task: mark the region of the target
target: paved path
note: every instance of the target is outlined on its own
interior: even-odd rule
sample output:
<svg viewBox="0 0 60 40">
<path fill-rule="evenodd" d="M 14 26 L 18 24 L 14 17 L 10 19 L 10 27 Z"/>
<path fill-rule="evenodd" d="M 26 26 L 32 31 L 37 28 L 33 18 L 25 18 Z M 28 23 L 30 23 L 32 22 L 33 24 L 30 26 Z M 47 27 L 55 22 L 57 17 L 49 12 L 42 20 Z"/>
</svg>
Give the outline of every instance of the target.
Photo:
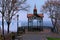
<svg viewBox="0 0 60 40">
<path fill-rule="evenodd" d="M 37 34 L 39 33 L 35 34 L 34 33 L 32 34 L 24 34 L 21 38 L 21 40 L 23 39 L 24 40 L 47 40 L 45 36 L 46 35 Z M 20 36 L 19 37 L 20 39 Z M 17 40 L 17 39 L 16 38 L 16 40 Z"/>
<path fill-rule="evenodd" d="M 46 40 L 45 36 L 43 36 L 39 34 L 26 34 L 23 36 L 23 40 Z"/>
<path fill-rule="evenodd" d="M 20 39 L 18 40 L 20 40 L 21 37 L 21 40 L 23 39 L 24 40 L 47 40 L 46 36 L 47 37 L 49 37 L 60 38 L 60 34 L 58 34 L 50 32 L 51 33 L 27 33 L 22 36 L 17 37 Z"/>
</svg>

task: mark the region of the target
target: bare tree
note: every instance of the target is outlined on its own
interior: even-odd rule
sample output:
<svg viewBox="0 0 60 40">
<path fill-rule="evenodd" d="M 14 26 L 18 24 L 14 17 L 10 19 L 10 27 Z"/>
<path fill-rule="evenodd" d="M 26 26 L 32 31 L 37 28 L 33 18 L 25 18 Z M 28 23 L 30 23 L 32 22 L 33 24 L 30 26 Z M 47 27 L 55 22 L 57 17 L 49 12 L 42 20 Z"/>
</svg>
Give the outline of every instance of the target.
<svg viewBox="0 0 60 40">
<path fill-rule="evenodd" d="M 5 4 L 4 6 L 5 0 L 0 0 L 0 12 L 2 15 L 2 33 L 4 36 L 4 15 L 5 9 L 4 8 Z"/>
<path fill-rule="evenodd" d="M 2 29 L 4 30 L 4 18 L 6 21 L 8 26 L 7 30 L 8 28 L 8 32 L 9 34 L 9 30 L 10 24 L 14 15 L 15 15 L 19 12 L 17 11 L 23 10 L 28 11 L 29 5 L 26 4 L 26 1 L 28 0 L 1 0 L 0 5 L 0 7 L 3 9 L 1 10 L 0 11 L 2 15 Z M 4 33 L 4 31 L 2 32 Z"/>
<path fill-rule="evenodd" d="M 5 4 L 6 2 L 6 9 L 5 7 L 6 10 L 4 16 L 8 26 L 7 30 L 8 28 L 8 32 L 9 34 L 9 30 L 10 24 L 14 15 L 16 15 L 17 12 L 21 10 L 29 11 L 28 10 L 29 5 L 26 5 L 26 1 L 28 0 L 6 0 Z"/>
<path fill-rule="evenodd" d="M 42 10 L 47 13 L 49 13 L 49 17 L 50 17 L 53 25 L 53 29 L 55 29 L 55 31 L 58 31 L 58 28 L 56 26 L 58 18 L 58 17 L 60 10 L 60 5 L 59 0 L 58 1 L 56 0 L 48 0 L 45 4 L 44 6 L 43 4 L 43 9 Z"/>
</svg>

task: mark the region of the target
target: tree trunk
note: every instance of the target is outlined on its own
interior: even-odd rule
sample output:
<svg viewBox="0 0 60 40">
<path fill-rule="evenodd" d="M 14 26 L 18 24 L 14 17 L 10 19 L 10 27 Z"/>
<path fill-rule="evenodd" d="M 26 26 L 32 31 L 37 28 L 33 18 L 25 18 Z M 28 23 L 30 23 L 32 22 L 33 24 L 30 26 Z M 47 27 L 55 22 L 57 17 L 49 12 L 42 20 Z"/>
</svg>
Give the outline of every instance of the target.
<svg viewBox="0 0 60 40">
<path fill-rule="evenodd" d="M 56 32 L 57 31 L 58 33 L 58 28 L 56 27 L 57 21 L 57 19 L 55 19 L 54 20 L 51 18 L 52 23 L 53 27 L 53 31 Z M 53 18 L 53 12 L 52 10 L 50 16 L 51 14 Z M 55 20 L 55 22 L 53 21 Z M 55 16 L 56 16 L 56 15 L 55 14 Z"/>
<path fill-rule="evenodd" d="M 7 30 L 8 28 L 7 33 L 9 33 L 9 31 L 10 23 L 6 23 L 8 24 L 8 26 Z"/>
<path fill-rule="evenodd" d="M 57 23 L 57 19 L 55 19 L 54 29 L 55 29 L 57 33 L 58 31 L 58 29 L 56 25 Z"/>
<path fill-rule="evenodd" d="M 2 33 L 4 36 L 4 0 L 2 0 Z"/>
<path fill-rule="evenodd" d="M 2 16 L 2 33 L 4 36 L 4 13 Z"/>
</svg>

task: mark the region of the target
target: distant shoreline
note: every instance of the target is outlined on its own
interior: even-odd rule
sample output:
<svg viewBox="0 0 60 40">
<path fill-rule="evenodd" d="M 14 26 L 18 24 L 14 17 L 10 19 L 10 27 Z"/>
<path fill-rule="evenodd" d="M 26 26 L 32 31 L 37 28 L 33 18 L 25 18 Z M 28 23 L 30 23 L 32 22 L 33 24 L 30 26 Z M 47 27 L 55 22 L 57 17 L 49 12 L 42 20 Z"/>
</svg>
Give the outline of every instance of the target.
<svg viewBox="0 0 60 40">
<path fill-rule="evenodd" d="M 43 28 L 52 28 L 54 27 L 48 26 L 43 26 Z M 29 26 L 32 28 L 36 27 L 37 28 L 37 26 Z M 28 28 L 28 26 L 20 26 L 23 27 Z M 39 26 L 38 26 L 39 29 L 41 27 Z"/>
</svg>

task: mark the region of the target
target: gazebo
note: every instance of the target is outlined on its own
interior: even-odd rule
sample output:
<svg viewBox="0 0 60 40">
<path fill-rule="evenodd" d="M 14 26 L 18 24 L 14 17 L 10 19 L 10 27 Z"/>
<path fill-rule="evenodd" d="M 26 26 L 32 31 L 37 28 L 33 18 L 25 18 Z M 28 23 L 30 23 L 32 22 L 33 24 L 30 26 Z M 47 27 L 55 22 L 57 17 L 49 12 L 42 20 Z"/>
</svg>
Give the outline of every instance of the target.
<svg viewBox="0 0 60 40">
<path fill-rule="evenodd" d="M 44 17 L 43 13 L 37 14 L 37 10 L 36 5 L 34 7 L 33 14 L 27 14 L 28 22 L 28 29 L 33 27 L 33 22 L 35 18 L 37 21 L 37 27 L 35 28 L 39 28 L 42 29 L 43 27 L 43 17 Z M 39 25 L 38 27 L 38 23 L 39 21 Z"/>
</svg>

